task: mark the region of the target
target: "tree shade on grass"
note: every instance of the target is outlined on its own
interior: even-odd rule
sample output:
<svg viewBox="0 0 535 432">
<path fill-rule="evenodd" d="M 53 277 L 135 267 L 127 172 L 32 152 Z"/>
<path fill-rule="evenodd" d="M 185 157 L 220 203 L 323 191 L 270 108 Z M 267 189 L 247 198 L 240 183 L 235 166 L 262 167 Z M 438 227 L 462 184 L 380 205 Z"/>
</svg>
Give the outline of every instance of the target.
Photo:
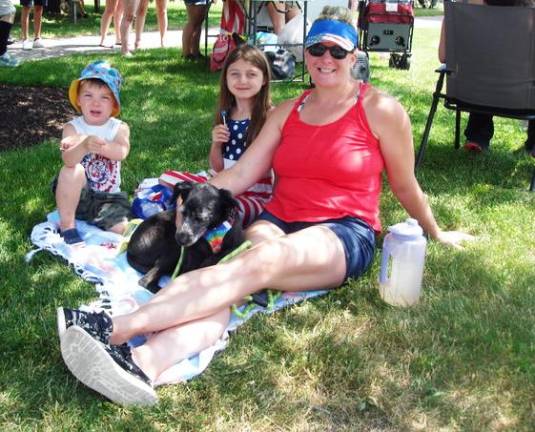
<svg viewBox="0 0 535 432">
<path fill-rule="evenodd" d="M 3 185 L 0 246 L 2 294 L 0 301 L 0 430 L 71 430 L 284 431 L 426 430 L 496 431 L 500 430 L 531 431 L 535 422 L 532 397 L 535 392 L 535 314 L 535 226 L 533 219 L 535 196 L 525 189 L 534 162 L 517 150 L 525 139 L 520 122 L 498 119 L 491 153 L 475 156 L 452 149 L 454 114 L 439 108 L 431 136 L 430 146 L 418 176 L 442 227 L 466 230 L 478 236 L 478 241 L 460 252 L 429 243 L 422 300 L 415 308 L 399 309 L 385 305 L 378 296 L 378 259 L 365 277 L 348 283 L 329 295 L 268 316 L 256 316 L 231 337 L 229 347 L 218 356 L 202 376 L 188 383 L 158 389 L 161 405 L 148 409 L 121 409 L 80 385 L 62 363 L 55 327 L 55 307 L 78 305 L 95 297 L 95 288 L 77 277 L 67 266 L 45 253 L 37 254 L 29 265 L 22 258 L 31 247 L 28 236 L 33 225 L 41 221 L 54 206 L 48 183 L 60 166 L 57 138 L 25 149 L 0 152 L 0 180 Z M 107 56 L 125 76 L 122 98 L 123 118 L 132 128 L 132 150 L 123 167 L 124 189 L 131 192 L 142 178 L 156 176 L 169 167 L 195 171 L 206 167 L 219 75 L 208 73 L 204 65 L 182 62 L 176 48 L 141 52 L 131 59 Z M 372 83 L 399 98 L 411 117 L 416 142 L 421 137 L 434 86 L 438 29 L 416 29 L 411 71 L 388 69 L 388 59 L 372 52 Z M 0 83 L 55 86 L 65 89 L 82 67 L 97 56 L 76 56 L 21 65 L 15 72 L 0 69 Z M 380 207 L 385 227 L 407 217 L 386 185 Z M 302 92 L 302 84 L 276 84 L 273 91 L 275 103 Z"/>
</svg>

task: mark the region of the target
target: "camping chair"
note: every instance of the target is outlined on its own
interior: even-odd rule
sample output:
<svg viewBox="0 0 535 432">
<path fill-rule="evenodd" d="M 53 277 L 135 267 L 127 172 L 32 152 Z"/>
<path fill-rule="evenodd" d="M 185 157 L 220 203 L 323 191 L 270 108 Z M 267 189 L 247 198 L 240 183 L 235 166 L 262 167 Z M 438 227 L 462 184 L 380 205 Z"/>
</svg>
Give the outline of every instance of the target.
<svg viewBox="0 0 535 432">
<path fill-rule="evenodd" d="M 444 99 L 444 106 L 455 111 L 455 148 L 459 149 L 461 111 L 491 114 L 495 116 L 528 120 L 535 120 L 535 7 L 507 7 L 473 5 L 461 2 L 444 2 L 446 33 L 446 64 L 436 70 L 439 74 L 430 110 L 416 159 L 415 169 L 421 164 L 427 145 L 434 116 L 440 99 Z M 535 170 L 534 168 L 529 190 L 535 191 Z M 446 92 L 441 91 L 446 78 Z"/>
</svg>

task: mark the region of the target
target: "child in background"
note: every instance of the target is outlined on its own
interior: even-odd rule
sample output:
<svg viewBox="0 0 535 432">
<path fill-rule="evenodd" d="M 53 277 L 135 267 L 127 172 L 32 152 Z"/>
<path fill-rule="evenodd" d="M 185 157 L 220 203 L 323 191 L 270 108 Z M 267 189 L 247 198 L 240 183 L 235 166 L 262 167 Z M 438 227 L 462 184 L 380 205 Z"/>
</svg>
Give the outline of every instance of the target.
<svg viewBox="0 0 535 432">
<path fill-rule="evenodd" d="M 221 73 L 220 90 L 219 100 L 215 118 L 215 125 L 212 131 L 212 143 L 209 155 L 210 167 L 217 172 L 232 166 L 241 156 L 260 131 L 272 106 L 269 89 L 270 75 L 270 68 L 264 53 L 257 48 L 247 45 L 243 45 L 229 54 Z M 271 196 L 272 186 L 272 178 L 269 171 L 263 178 L 247 191 L 235 198 L 239 204 L 239 212 L 244 227 L 248 226 L 261 212 Z M 166 171 L 160 178 L 160 182 L 171 187 L 178 181 L 189 180 L 203 182 L 207 180 L 207 176 L 202 174 L 197 175 L 173 171 Z"/>
<path fill-rule="evenodd" d="M 75 226 L 75 218 L 86 221 L 102 229 L 122 234 L 126 226 L 130 213 L 130 204 L 125 193 L 120 192 L 121 175 L 120 177 L 121 161 L 127 157 L 130 149 L 128 125 L 115 118 L 120 112 L 120 101 L 119 94 L 122 78 L 117 70 L 104 61 L 97 61 L 87 66 L 82 72 L 80 78 L 72 82 L 69 91 L 69 101 L 82 115 L 64 125 L 60 148 L 64 165 L 53 185 L 60 219 L 60 230 L 65 242 L 72 245 L 84 243 Z"/>
<path fill-rule="evenodd" d="M 47 0 L 20 0 L 20 4 L 22 8 L 21 13 L 21 31 L 22 47 L 25 51 L 34 48 L 44 48 L 44 45 L 41 39 L 42 17 L 44 8 L 47 7 Z M 33 18 L 34 38 L 33 43 L 29 38 L 29 19 L 32 7 L 33 9 Z"/>
<path fill-rule="evenodd" d="M 7 47 L 10 33 L 15 17 L 16 9 L 10 0 L 0 0 L 0 66 L 14 67 L 19 64 L 18 60 L 7 53 Z"/>
</svg>

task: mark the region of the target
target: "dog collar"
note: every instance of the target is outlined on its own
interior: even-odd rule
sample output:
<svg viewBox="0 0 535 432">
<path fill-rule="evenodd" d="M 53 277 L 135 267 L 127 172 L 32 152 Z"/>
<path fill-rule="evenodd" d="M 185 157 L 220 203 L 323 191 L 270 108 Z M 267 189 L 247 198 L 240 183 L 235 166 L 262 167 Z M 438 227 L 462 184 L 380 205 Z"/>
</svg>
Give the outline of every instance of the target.
<svg viewBox="0 0 535 432">
<path fill-rule="evenodd" d="M 221 250 L 224 237 L 232 227 L 231 223 L 228 220 L 217 226 L 209 230 L 205 233 L 203 237 L 208 243 L 212 249 L 213 253 L 217 253 Z"/>
</svg>

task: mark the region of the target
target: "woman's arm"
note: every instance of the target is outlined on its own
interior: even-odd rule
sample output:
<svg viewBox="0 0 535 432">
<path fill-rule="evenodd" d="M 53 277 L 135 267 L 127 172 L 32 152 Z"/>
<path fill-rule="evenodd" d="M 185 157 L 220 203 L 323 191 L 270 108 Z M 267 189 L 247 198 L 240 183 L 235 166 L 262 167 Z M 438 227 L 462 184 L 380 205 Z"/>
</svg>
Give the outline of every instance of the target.
<svg viewBox="0 0 535 432">
<path fill-rule="evenodd" d="M 239 195 L 249 188 L 267 172 L 271 168 L 272 158 L 275 150 L 279 144 L 281 137 L 282 128 L 296 100 L 291 100 L 283 103 L 275 108 L 269 115 L 261 131 L 235 165 L 228 169 L 220 172 L 210 181 L 214 186 L 230 190 L 233 195 Z"/>
<path fill-rule="evenodd" d="M 414 173 L 414 156 L 413 141 L 410 120 L 402 106 L 393 98 L 373 90 L 365 99 L 364 106 L 372 132 L 378 137 L 389 183 L 394 194 L 410 216 L 418 220 L 419 224 L 433 239 L 459 247 L 460 241 L 474 239 L 469 235 L 455 231 L 447 232 L 441 230 L 434 217 L 426 196 L 421 189 Z"/>
</svg>

